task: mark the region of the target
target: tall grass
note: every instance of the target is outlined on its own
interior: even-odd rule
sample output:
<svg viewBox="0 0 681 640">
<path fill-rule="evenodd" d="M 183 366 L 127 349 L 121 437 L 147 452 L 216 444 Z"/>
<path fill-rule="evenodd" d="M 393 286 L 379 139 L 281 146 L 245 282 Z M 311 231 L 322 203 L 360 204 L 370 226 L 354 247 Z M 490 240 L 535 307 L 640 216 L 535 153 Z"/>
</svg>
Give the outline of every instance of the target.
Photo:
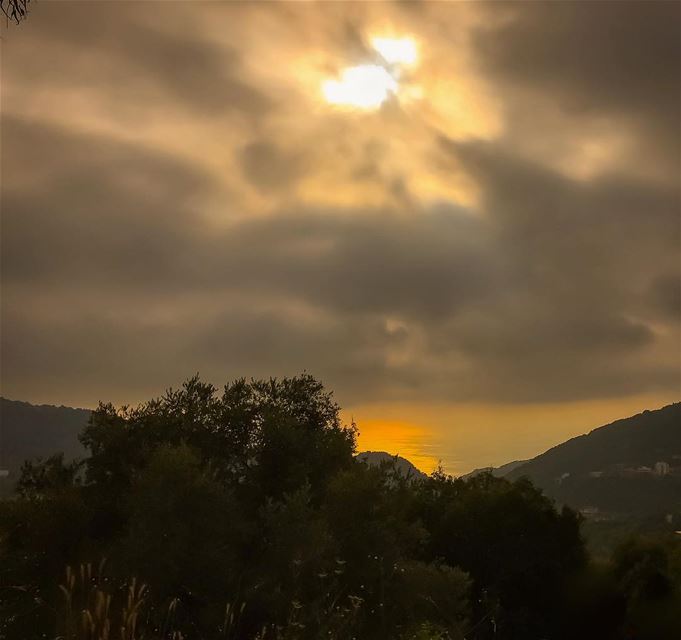
<svg viewBox="0 0 681 640">
<path fill-rule="evenodd" d="M 59 630 L 55 640 L 152 640 L 156 638 L 166 640 L 184 640 L 182 633 L 173 628 L 178 601 L 174 599 L 170 602 L 161 624 L 155 626 L 149 624 L 149 617 L 142 617 L 147 603 L 148 587 L 134 578 L 119 586 L 103 575 L 104 561 L 101 561 L 95 573 L 92 563 L 81 564 L 76 572 L 70 565 L 66 567 L 64 583 L 58 585 L 63 597 L 63 607 L 58 620 Z"/>
</svg>

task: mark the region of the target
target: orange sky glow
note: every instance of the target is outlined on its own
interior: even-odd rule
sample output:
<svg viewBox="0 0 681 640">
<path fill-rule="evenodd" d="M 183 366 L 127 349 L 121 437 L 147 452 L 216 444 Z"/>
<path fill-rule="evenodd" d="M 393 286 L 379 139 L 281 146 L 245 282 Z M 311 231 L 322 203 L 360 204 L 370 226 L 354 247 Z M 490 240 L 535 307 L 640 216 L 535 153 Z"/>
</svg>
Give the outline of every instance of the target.
<svg viewBox="0 0 681 640">
<path fill-rule="evenodd" d="M 65 2 L 36 2 L 28 21 L 2 37 L 2 395 L 18 400 L 92 407 L 100 400 L 123 404 L 147 400 L 197 373 L 217 385 L 238 377 L 290 376 L 306 371 L 320 378 L 360 429 L 359 448 L 397 452 L 428 472 L 439 464 L 454 474 L 530 456 L 609 421 L 677 401 L 681 393 L 681 227 L 681 129 L 678 112 L 678 68 L 665 3 L 483 2 L 182 2 Z"/>
</svg>

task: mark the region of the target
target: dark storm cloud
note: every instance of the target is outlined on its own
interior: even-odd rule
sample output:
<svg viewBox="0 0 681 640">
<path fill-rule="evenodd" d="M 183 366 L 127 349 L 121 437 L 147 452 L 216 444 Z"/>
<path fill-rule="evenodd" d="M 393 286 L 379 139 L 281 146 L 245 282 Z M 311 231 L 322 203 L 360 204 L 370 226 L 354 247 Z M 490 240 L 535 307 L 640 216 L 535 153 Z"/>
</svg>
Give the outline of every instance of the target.
<svg viewBox="0 0 681 640">
<path fill-rule="evenodd" d="M 614 2 L 597 0 L 593 2 L 559 2 L 509 3 L 504 9 L 506 19 L 494 21 L 478 31 L 476 39 L 478 59 L 484 70 L 509 90 L 528 89 L 545 98 L 549 96 L 564 111 L 573 115 L 596 115 L 608 118 L 625 118 L 624 126 L 639 126 L 644 137 L 640 142 L 652 146 L 660 159 L 678 166 L 681 144 L 679 75 L 681 71 L 681 38 L 679 32 L 681 5 L 677 2 L 639 0 Z M 487 6 L 490 15 L 499 18 L 498 5 Z"/>
<path fill-rule="evenodd" d="M 347 315 L 308 320 L 286 314 L 282 307 L 263 309 L 252 301 L 224 297 L 216 312 L 211 311 L 212 304 L 201 298 L 164 298 L 172 312 L 171 317 L 153 313 L 158 296 L 123 296 L 104 290 L 100 296 L 91 293 L 84 297 L 37 296 L 28 304 L 22 304 L 21 296 L 11 296 L 12 303 L 3 310 L 3 366 L 12 373 L 13 385 L 30 385 L 36 394 L 49 393 L 53 388 L 73 389 L 96 399 L 124 401 L 131 387 L 144 397 L 160 393 L 165 387 L 179 384 L 194 371 L 218 383 L 239 376 L 295 375 L 305 369 L 334 384 L 336 392 L 354 400 L 372 400 L 378 395 L 384 398 L 418 387 L 418 370 L 389 366 L 385 350 L 401 345 L 405 337 L 398 332 L 388 331 L 380 318 Z"/>
<path fill-rule="evenodd" d="M 483 62 L 505 78 L 554 90 L 569 100 L 566 107 L 576 109 L 627 110 L 642 106 L 650 109 L 672 110 L 678 103 L 678 78 L 675 71 L 678 66 L 681 8 L 677 2 L 624 0 L 615 4 L 599 1 L 587 3 L 573 2 L 524 4 L 515 2 L 507 7 L 510 19 L 501 21 L 501 25 L 484 28 L 478 33 L 478 50 L 483 56 Z"/>
<path fill-rule="evenodd" d="M 211 180 L 195 168 L 165 154 L 94 135 L 77 134 L 55 127 L 4 116 L 2 153 L 3 175 L 3 228 L 2 275 L 7 282 L 59 284 L 77 287 L 82 282 L 115 286 L 166 286 L 166 280 L 173 281 L 192 269 L 190 255 L 183 264 L 184 249 L 196 233 L 196 214 L 189 202 L 198 194 L 210 190 Z"/>
<path fill-rule="evenodd" d="M 292 93 L 288 113 L 269 95 L 267 82 L 244 73 L 245 47 L 217 46 L 188 24 L 154 23 L 156 3 L 145 4 L 139 17 L 115 3 L 98 3 L 96 12 L 62 12 L 59 3 L 43 3 L 12 56 L 25 62 L 4 76 L 19 96 L 2 116 L 2 200 L 3 368 L 17 397 L 78 388 L 91 397 L 143 397 L 198 371 L 216 381 L 239 375 L 283 375 L 306 369 L 323 377 L 348 404 L 369 400 L 524 402 L 564 401 L 679 389 L 679 188 L 668 167 L 678 170 L 678 63 L 672 59 L 679 42 L 673 4 L 562 3 L 494 5 L 511 20 L 494 19 L 475 36 L 476 59 L 503 100 L 504 132 L 488 140 L 460 139 L 425 125 L 397 104 L 374 116 L 310 114 Z M 641 155 L 627 161 L 651 164 L 647 177 L 607 165 L 578 181 L 555 167 L 554 158 L 520 152 L 517 138 L 551 141 L 582 136 L 585 117 L 616 119 Z M 60 105 L 61 126 L 20 99 L 28 86 L 40 90 L 75 89 L 93 98 L 94 122 L 116 122 L 95 132 Z M 419 199 L 414 178 L 431 178 L 433 170 L 472 181 L 479 198 L 470 208 Z M 334 32 L 351 58 L 367 54 L 362 18 L 333 19 Z M 157 138 L 120 134 L 139 112 L 182 144 L 163 147 Z M 335 196 L 354 196 L 367 186 L 385 197 L 377 204 L 359 204 L 361 196 L 319 202 L 300 194 L 317 180 Z M 248 113 L 247 121 L 224 120 L 207 135 L 186 128 L 185 115 L 214 116 Z M 535 95 L 556 103 L 561 114 L 561 130 L 544 126 L 543 113 L 527 110 Z M 435 167 L 415 143 L 412 158 L 392 142 L 402 137 L 425 145 L 445 164 Z M 233 186 L 267 205 L 254 211 L 226 192 Z M 310 14 L 306 30 L 324 32 L 327 17 Z M 55 56 L 24 55 L 44 41 Z M 300 7 L 282 4 L 277 10 L 301 20 Z M 350 176 L 350 182 L 332 182 L 336 175 Z M 520 128 L 521 112 L 532 127 Z M 432 35 L 449 28 L 444 20 Z"/>
<path fill-rule="evenodd" d="M 179 377 L 176 372 L 178 352 L 172 340 L 182 335 L 182 331 L 147 320 L 149 309 L 142 300 L 134 303 L 129 295 L 120 296 L 109 290 L 103 290 L 102 295 L 72 296 L 67 287 L 57 289 L 52 296 L 34 292 L 30 301 L 6 286 L 2 314 L 2 365 L 12 382 L 3 381 L 8 388 L 29 388 L 38 396 L 53 393 L 55 389 L 91 398 L 90 407 L 99 400 L 124 402 L 126 396 L 118 394 L 120 389 L 137 388 L 145 393 L 158 394 L 165 385 L 178 382 L 188 375 L 186 369 Z M 102 384 L 102 377 L 106 378 L 106 385 Z"/>
<path fill-rule="evenodd" d="M 637 263 L 643 266 L 653 261 L 676 259 L 679 246 L 679 212 L 681 204 L 681 193 L 676 185 L 665 186 L 653 184 L 615 174 L 605 174 L 587 181 L 578 181 L 565 177 L 546 167 L 520 157 L 502 145 L 489 143 L 455 143 L 441 139 L 441 144 L 473 175 L 482 187 L 483 207 L 504 232 L 510 251 L 517 247 L 524 255 L 529 251 L 544 260 L 538 267 L 547 267 L 552 263 L 559 269 L 549 275 L 560 275 L 560 271 L 578 271 L 585 268 L 592 272 L 608 271 L 613 276 Z M 619 247 L 636 251 L 618 251 Z"/>
<path fill-rule="evenodd" d="M 19 303 L 4 319 L 4 364 L 18 378 L 59 370 L 67 381 L 105 364 L 120 372 L 163 370 L 174 384 L 184 373 L 180 368 L 230 372 L 291 373 L 303 367 L 320 373 L 355 399 L 380 396 L 517 401 L 569 399 L 600 393 L 616 394 L 678 384 L 678 373 L 670 365 L 642 365 L 635 357 L 658 340 L 644 320 L 648 309 L 673 306 L 674 288 L 656 279 L 659 267 L 678 257 L 675 192 L 607 178 L 584 183 L 572 181 L 488 144 L 440 143 L 479 180 L 484 192 L 483 216 L 450 207 L 406 214 L 387 210 L 308 210 L 235 221 L 226 227 L 211 229 L 197 222 L 196 197 L 214 187 L 212 180 L 192 167 L 156 152 L 6 117 L 2 153 L 12 160 L 3 185 L 3 237 L 14 241 L 3 244 L 3 285 L 28 291 L 62 290 L 75 304 L 65 317 Z M 181 317 L 179 321 L 155 319 L 158 304 Z M 414 339 L 420 346 L 403 360 L 392 356 L 413 348 Z M 312 319 L 295 311 L 296 305 L 313 311 Z M 187 307 L 196 309 L 187 317 L 180 313 Z M 397 328 L 388 328 L 387 318 L 395 319 Z"/>
<path fill-rule="evenodd" d="M 551 355 L 560 356 L 576 352 L 601 353 L 605 355 L 636 349 L 650 344 L 655 339 L 650 329 L 641 323 L 633 322 L 615 314 L 597 310 L 591 315 L 585 314 L 582 308 L 571 310 L 568 306 L 549 308 L 557 301 L 548 299 L 548 306 L 539 300 L 529 301 L 535 303 L 523 310 L 506 309 L 501 322 L 491 314 L 487 317 L 477 317 L 473 321 L 455 322 L 449 333 L 449 349 L 453 347 L 474 358 L 509 360 L 533 353 L 540 353 L 548 359 Z M 447 344 L 444 340 L 440 347 L 447 348 Z"/>
<path fill-rule="evenodd" d="M 674 394 L 679 390 L 679 372 L 677 363 L 643 364 L 620 357 L 617 362 L 593 356 L 590 352 L 580 352 L 569 353 L 557 360 L 526 352 L 521 358 L 513 360 L 501 360 L 493 365 L 481 365 L 469 370 L 458 385 L 451 384 L 449 394 L 459 400 L 507 403 L 568 402 L 608 397 L 620 398 L 630 395 L 661 391 Z"/>
<path fill-rule="evenodd" d="M 425 214 L 394 216 L 390 211 L 312 210 L 293 213 L 282 211 L 273 218 L 237 221 L 226 229 L 211 229 L 202 224 L 195 205 L 197 196 L 211 189 L 211 180 L 193 168 L 161 154 L 132 146 L 7 118 L 4 122 L 3 155 L 12 159 L 3 188 L 3 230 L 12 239 L 3 252 L 3 279 L 25 285 L 67 283 L 71 288 L 101 286 L 182 294 L 194 290 L 254 291 L 265 295 L 279 291 L 338 312 L 395 313 L 424 318 L 448 313 L 493 289 L 500 270 L 488 228 L 468 213 L 449 208 Z M 30 183 L 21 184 L 30 166 Z"/>
<path fill-rule="evenodd" d="M 338 312 L 404 314 L 408 316 L 426 318 L 454 312 L 458 307 L 486 295 L 497 286 L 499 267 L 486 226 L 464 212 L 450 209 L 409 216 L 396 216 L 393 212 L 380 210 L 346 211 L 313 211 L 292 215 L 281 212 L 274 220 L 243 223 L 233 230 L 227 244 L 232 263 L 244 263 L 243 276 L 248 287 L 257 290 L 264 288 L 285 291 Z"/>
<path fill-rule="evenodd" d="M 548 318 L 544 331 L 518 332 L 531 342 L 543 334 L 547 338 L 544 346 L 565 344 L 569 348 L 583 347 L 606 346 L 622 341 L 623 346 L 641 344 L 650 338 L 650 332 L 637 322 L 625 321 L 625 317 L 645 317 L 649 311 L 641 302 L 639 294 L 653 287 L 659 296 L 668 295 L 673 305 L 674 289 L 650 283 L 662 266 L 675 269 L 681 251 L 679 189 L 671 187 L 653 186 L 639 181 L 608 175 L 588 181 L 575 181 L 513 155 L 508 151 L 491 144 L 471 143 L 458 145 L 443 140 L 444 145 L 482 184 L 484 212 L 496 227 L 512 270 L 517 302 L 529 303 L 539 325 Z M 515 314 L 505 316 L 512 323 Z M 504 335 L 503 326 L 496 335 Z"/>
<path fill-rule="evenodd" d="M 30 384 L 37 390 L 57 385 L 86 387 L 104 373 L 112 387 L 131 385 L 156 393 L 152 380 L 175 385 L 192 369 L 224 375 L 294 373 L 304 368 L 324 375 L 352 397 L 369 399 L 372 393 L 393 394 L 402 387 L 418 387 L 417 369 L 394 367 L 387 362 L 387 350 L 400 347 L 406 339 L 404 330 L 387 330 L 383 314 L 424 320 L 448 315 L 499 286 L 489 231 L 468 213 L 449 209 L 422 215 L 395 216 L 389 210 L 280 212 L 273 218 L 237 221 L 226 229 L 207 230 L 197 217 L 195 197 L 215 187 L 211 180 L 195 168 L 163 154 L 99 136 L 79 134 L 6 116 L 3 120 L 3 310 L 3 365 L 16 384 Z M 237 298 L 245 293 L 256 300 L 281 296 L 322 312 L 319 320 L 307 321 Z"/>
</svg>

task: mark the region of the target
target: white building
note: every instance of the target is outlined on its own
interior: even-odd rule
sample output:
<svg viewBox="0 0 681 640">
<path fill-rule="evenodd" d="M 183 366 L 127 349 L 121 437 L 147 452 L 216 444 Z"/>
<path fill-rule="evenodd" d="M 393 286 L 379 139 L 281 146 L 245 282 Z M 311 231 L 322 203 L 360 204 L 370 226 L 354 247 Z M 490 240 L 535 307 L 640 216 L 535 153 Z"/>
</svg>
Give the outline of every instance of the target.
<svg viewBox="0 0 681 640">
<path fill-rule="evenodd" d="M 664 476 L 670 473 L 670 466 L 667 462 L 661 461 L 657 461 L 654 466 L 654 473 L 659 476 Z"/>
</svg>

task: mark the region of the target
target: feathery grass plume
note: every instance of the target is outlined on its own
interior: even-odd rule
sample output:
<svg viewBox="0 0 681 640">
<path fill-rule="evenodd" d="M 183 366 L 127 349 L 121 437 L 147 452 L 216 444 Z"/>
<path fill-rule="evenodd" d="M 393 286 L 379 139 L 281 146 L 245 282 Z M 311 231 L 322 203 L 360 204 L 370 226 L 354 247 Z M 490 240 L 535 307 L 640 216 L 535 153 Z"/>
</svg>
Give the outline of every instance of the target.
<svg viewBox="0 0 681 640">
<path fill-rule="evenodd" d="M 120 607 L 116 607 L 113 601 L 113 594 L 108 592 L 103 586 L 102 573 L 105 561 L 101 560 L 96 574 L 91 563 L 82 563 L 76 573 L 70 565 L 66 567 L 64 583 L 58 586 L 64 597 L 64 615 L 62 623 L 63 632 L 57 636 L 62 640 L 139 640 L 152 637 L 144 630 L 140 629 L 139 619 L 146 602 L 148 587 L 133 577 L 127 585 L 125 602 Z M 174 629 L 174 615 L 179 600 L 174 599 L 169 606 L 162 634 L 159 638 L 170 638 L 174 640 L 182 640 L 183 635 Z"/>
<path fill-rule="evenodd" d="M 228 602 L 225 607 L 225 614 L 221 630 L 221 634 L 225 639 L 236 637 L 237 632 L 240 621 L 247 603 L 242 602 L 240 606 L 236 606 L 232 603 Z"/>
</svg>

